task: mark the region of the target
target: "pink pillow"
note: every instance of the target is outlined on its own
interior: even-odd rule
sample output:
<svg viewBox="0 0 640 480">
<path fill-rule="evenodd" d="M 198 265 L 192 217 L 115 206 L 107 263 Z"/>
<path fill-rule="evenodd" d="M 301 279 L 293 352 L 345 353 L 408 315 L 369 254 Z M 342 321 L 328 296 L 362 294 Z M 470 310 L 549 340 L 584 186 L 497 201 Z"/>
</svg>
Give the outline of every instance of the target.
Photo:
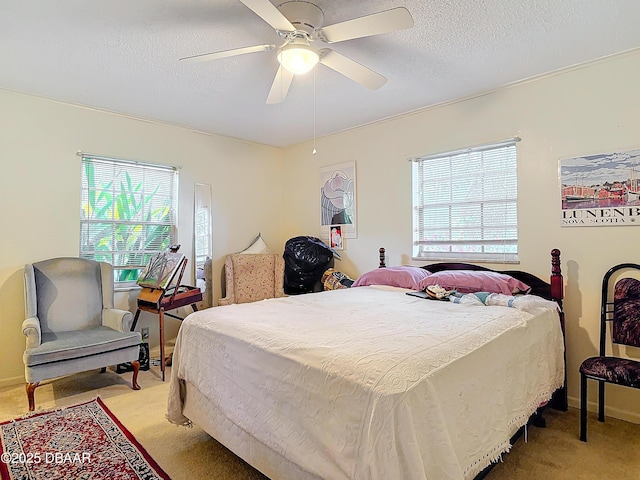
<svg viewBox="0 0 640 480">
<path fill-rule="evenodd" d="M 453 270 L 446 270 L 432 274 L 420 282 L 420 289 L 423 290 L 432 285 L 438 285 L 448 290 L 456 290 L 461 293 L 472 293 L 479 292 L 500 293 L 508 295 L 512 295 L 516 293 L 529 293 L 530 287 L 522 282 L 508 275 L 495 272 L 485 271 Z"/>
<path fill-rule="evenodd" d="M 363 274 L 354 282 L 353 287 L 373 285 L 385 285 L 406 288 L 416 290 L 421 290 L 420 283 L 424 280 L 431 274 L 426 270 L 418 267 L 408 266 L 397 266 L 393 267 L 379 268 Z"/>
</svg>

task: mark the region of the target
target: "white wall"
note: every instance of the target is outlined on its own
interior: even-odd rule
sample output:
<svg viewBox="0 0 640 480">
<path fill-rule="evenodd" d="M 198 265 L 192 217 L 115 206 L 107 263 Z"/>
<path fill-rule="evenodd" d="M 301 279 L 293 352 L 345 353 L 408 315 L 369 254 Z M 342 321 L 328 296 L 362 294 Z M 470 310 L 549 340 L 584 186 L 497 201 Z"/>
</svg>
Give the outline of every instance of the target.
<svg viewBox="0 0 640 480">
<path fill-rule="evenodd" d="M 80 159 L 76 154 L 78 150 L 101 155 L 180 166 L 179 209 L 179 241 L 182 251 L 191 259 L 194 182 L 211 184 L 213 193 L 214 266 L 215 298 L 220 296 L 219 277 L 225 254 L 243 249 L 260 231 L 270 246 L 281 249 L 276 215 L 282 204 L 279 181 L 282 159 L 282 150 L 218 136 L 202 134 L 171 126 L 138 120 L 110 113 L 75 106 L 31 96 L 0 90 L 0 162 L 3 172 L 0 178 L 0 214 L 2 218 L 0 240 L 0 357 L 0 385 L 24 381 L 22 359 L 25 343 L 20 324 L 24 318 L 23 264 L 59 256 L 77 256 L 79 251 Z M 119 294 L 116 299 L 118 306 L 135 310 L 135 295 Z M 152 336 L 157 336 L 157 316 L 144 314 L 141 325 L 149 325 Z M 167 319 L 168 339 L 177 329 L 180 321 Z M 192 283 L 192 268 L 188 268 L 188 277 L 184 283 Z"/>
<path fill-rule="evenodd" d="M 378 266 L 378 247 L 386 247 L 388 265 L 411 264 L 411 169 L 407 157 L 458 149 L 519 136 L 523 139 L 518 144 L 520 268 L 548 279 L 550 268 L 550 249 L 561 249 L 566 289 L 568 379 L 570 401 L 575 407 L 579 394 L 578 366 L 584 358 L 597 354 L 601 276 L 616 263 L 639 261 L 640 228 L 634 226 L 561 228 L 558 159 L 587 154 L 602 153 L 640 147 L 639 123 L 640 101 L 638 82 L 640 75 L 640 49 L 585 66 L 497 90 L 488 94 L 432 108 L 316 140 L 317 155 L 313 156 L 310 142 L 287 149 L 284 179 L 289 212 L 288 234 L 319 232 L 319 167 L 350 161 L 356 161 L 358 238 L 345 240 L 344 259 L 336 266 L 354 277 Z M 608 414 L 640 423 L 640 391 L 613 387 L 608 389 Z M 640 357 L 637 349 L 630 354 Z"/>
</svg>

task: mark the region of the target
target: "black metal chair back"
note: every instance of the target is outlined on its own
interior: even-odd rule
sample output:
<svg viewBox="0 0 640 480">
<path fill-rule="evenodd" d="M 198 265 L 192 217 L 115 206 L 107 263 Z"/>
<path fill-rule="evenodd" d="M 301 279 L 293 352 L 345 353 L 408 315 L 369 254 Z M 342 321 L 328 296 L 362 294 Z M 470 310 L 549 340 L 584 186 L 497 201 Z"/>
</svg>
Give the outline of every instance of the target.
<svg viewBox="0 0 640 480">
<path fill-rule="evenodd" d="M 605 384 L 610 383 L 640 389 L 640 361 L 607 354 L 607 324 L 611 322 L 611 336 L 613 343 L 635 347 L 640 347 L 640 280 L 623 274 L 613 275 L 623 270 L 627 270 L 626 274 L 631 274 L 635 269 L 636 273 L 640 278 L 640 265 L 633 263 L 622 263 L 611 268 L 604 276 L 602 286 L 599 356 L 587 358 L 580 366 L 581 382 L 580 440 L 587 442 L 587 379 L 597 380 L 599 385 L 598 408 L 598 420 L 604 423 L 605 397 Z M 613 289 L 611 282 L 613 278 L 618 278 Z"/>
</svg>

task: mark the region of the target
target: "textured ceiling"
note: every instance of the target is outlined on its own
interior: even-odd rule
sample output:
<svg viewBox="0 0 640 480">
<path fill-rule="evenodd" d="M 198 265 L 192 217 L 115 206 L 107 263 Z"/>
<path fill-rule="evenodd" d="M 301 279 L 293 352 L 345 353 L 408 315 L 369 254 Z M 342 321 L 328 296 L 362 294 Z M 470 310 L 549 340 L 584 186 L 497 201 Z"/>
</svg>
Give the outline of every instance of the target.
<svg viewBox="0 0 640 480">
<path fill-rule="evenodd" d="M 285 146 L 446 101 L 483 92 L 514 82 L 640 46 L 640 0 L 428 0 L 314 1 L 324 12 L 326 25 L 400 6 L 408 8 L 416 25 L 411 29 L 332 44 L 331 48 L 386 76 L 389 82 L 377 91 L 370 91 L 321 64 L 308 75 L 295 78 L 285 102 L 268 106 L 265 101 L 278 66 L 274 50 L 201 63 L 178 62 L 182 57 L 259 44 L 280 42 L 275 30 L 238 0 L 0 0 L 0 88 L 8 89 L 277 146 Z"/>
</svg>

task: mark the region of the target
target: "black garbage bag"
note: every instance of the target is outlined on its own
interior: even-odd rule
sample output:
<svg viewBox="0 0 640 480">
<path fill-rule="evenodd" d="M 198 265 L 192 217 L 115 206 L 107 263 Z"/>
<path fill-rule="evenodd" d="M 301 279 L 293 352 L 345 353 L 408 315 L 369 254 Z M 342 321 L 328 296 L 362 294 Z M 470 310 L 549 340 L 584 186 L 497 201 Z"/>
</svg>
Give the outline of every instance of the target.
<svg viewBox="0 0 640 480">
<path fill-rule="evenodd" d="M 285 261 L 284 290 L 286 294 L 293 295 L 297 294 L 310 293 L 314 291 L 314 287 L 321 279 L 324 272 L 331 263 L 336 252 L 318 238 L 307 236 L 298 236 L 288 240 L 285 245 L 283 257 Z"/>
</svg>

